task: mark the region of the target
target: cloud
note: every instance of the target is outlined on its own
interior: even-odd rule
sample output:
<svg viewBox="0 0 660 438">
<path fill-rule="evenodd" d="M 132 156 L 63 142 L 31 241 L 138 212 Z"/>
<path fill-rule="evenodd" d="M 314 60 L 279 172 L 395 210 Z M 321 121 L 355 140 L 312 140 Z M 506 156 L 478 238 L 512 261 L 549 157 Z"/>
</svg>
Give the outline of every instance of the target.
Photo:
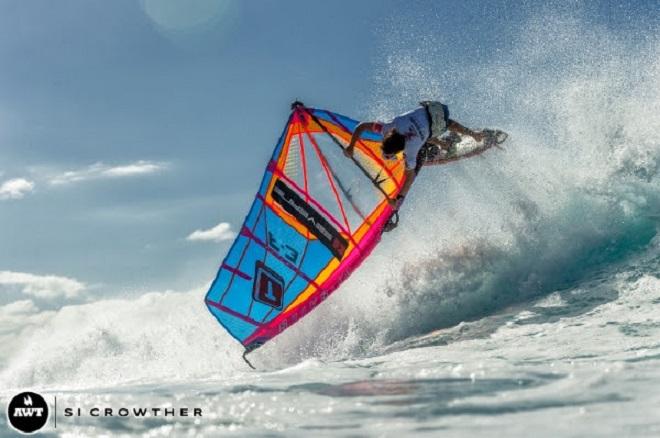
<svg viewBox="0 0 660 438">
<path fill-rule="evenodd" d="M 6 181 L 0 185 L 0 200 L 13 199 L 19 199 L 23 198 L 26 194 L 33 191 L 34 187 L 34 182 L 21 178 L 14 178 Z"/>
<path fill-rule="evenodd" d="M 102 163 L 96 163 L 85 168 L 78 170 L 64 172 L 51 178 L 49 182 L 53 185 L 58 185 L 98 179 L 121 178 L 152 174 L 163 170 L 167 168 L 167 164 L 141 160 L 129 164 L 118 166 L 109 166 Z"/>
<path fill-rule="evenodd" d="M 48 275 L 44 276 L 26 273 L 7 271 L 0 271 L 0 286 L 12 287 L 20 289 L 22 293 L 43 299 L 52 299 L 61 297 L 66 298 L 75 298 L 80 296 L 86 289 L 86 285 L 74 279 L 64 277 Z"/>
<path fill-rule="evenodd" d="M 218 242 L 233 239 L 237 234 L 231 230 L 231 224 L 223 222 L 210 229 L 206 230 L 197 230 L 187 236 L 187 240 L 194 241 L 213 241 Z"/>
<path fill-rule="evenodd" d="M 34 303 L 30 300 L 19 300 L 11 303 L 0 307 L 0 319 L 4 320 L 6 317 L 13 316 L 15 317 L 28 315 L 38 313 L 39 310 Z"/>
</svg>

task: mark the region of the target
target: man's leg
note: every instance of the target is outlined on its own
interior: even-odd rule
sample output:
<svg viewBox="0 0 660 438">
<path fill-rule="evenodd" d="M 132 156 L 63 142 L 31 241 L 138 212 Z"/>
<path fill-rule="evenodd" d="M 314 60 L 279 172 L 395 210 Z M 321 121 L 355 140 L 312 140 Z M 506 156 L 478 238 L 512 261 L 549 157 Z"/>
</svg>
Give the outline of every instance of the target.
<svg viewBox="0 0 660 438">
<path fill-rule="evenodd" d="M 477 142 L 481 142 L 484 138 L 484 134 L 480 132 L 476 132 L 464 126 L 452 119 L 449 119 L 447 126 L 447 129 L 453 132 L 455 132 L 461 135 L 467 135 L 471 137 L 477 141 Z"/>
</svg>

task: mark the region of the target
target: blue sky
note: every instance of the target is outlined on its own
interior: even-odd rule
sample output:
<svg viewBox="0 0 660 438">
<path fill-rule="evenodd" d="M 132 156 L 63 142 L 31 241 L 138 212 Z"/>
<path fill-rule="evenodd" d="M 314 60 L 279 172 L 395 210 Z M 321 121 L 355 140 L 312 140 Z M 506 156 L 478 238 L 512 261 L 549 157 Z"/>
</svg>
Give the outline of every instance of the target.
<svg viewBox="0 0 660 438">
<path fill-rule="evenodd" d="M 343 1 L 325 2 L 269 0 L 251 1 L 44 1 L 0 0 L 0 262 L 0 290 L 8 290 L 0 305 L 26 293 L 42 300 L 139 293 L 147 290 L 184 289 L 209 284 L 231 240 L 188 239 L 191 233 L 229 223 L 217 230 L 216 237 L 229 237 L 247 211 L 269 155 L 287 117 L 289 103 L 295 98 L 357 118 L 397 114 L 424 98 L 442 98 L 453 104 L 460 119 L 475 123 L 469 103 L 461 100 L 462 77 L 450 73 L 472 65 L 477 66 L 509 51 L 520 26 L 532 16 L 541 17 L 548 10 L 577 15 L 598 25 L 637 32 L 658 28 L 657 2 L 590 2 L 577 8 L 577 2 L 546 4 L 504 1 Z M 428 60 L 427 68 L 437 68 L 443 96 L 419 95 L 387 80 L 392 61 L 409 55 Z"/>
</svg>

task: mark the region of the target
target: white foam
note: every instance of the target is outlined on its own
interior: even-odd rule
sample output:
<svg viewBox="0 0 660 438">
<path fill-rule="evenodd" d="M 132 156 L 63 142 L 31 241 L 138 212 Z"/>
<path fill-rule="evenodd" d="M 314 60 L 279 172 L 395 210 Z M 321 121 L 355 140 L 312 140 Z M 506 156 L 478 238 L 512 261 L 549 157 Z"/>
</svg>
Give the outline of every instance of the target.
<svg viewBox="0 0 660 438">
<path fill-rule="evenodd" d="M 148 293 L 135 299 L 123 299 L 103 300 L 88 304 L 66 306 L 61 309 L 31 316 L 32 320 L 38 319 L 39 326 L 33 322 L 28 329 L 16 330 L 19 346 L 0 374 L 0 386 L 6 388 L 38 385 L 76 387 L 103 386 L 117 382 L 177 381 L 200 377 L 237 375 L 237 370 L 245 370 L 240 356 L 242 350 L 219 326 L 203 305 L 203 290 L 181 293 L 172 292 Z"/>
</svg>

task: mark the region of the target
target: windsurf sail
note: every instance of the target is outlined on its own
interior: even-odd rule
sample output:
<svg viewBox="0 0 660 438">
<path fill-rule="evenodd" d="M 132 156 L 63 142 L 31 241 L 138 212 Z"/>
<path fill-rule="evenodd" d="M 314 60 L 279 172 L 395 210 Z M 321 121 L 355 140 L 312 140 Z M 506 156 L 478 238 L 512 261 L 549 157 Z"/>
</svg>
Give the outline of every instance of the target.
<svg viewBox="0 0 660 438">
<path fill-rule="evenodd" d="M 405 179 L 403 160 L 382 161 L 379 148 L 381 135 L 366 133 L 358 143 L 351 159 L 343 153 L 358 122 L 342 115 L 321 109 L 306 108 L 301 102 L 294 102 L 291 114 L 269 162 L 254 201 L 206 296 L 207 307 L 225 329 L 249 351 L 259 347 L 298 321 L 322 302 L 367 258 L 380 239 L 383 227 L 394 213 L 387 200 L 396 197 Z"/>
</svg>

